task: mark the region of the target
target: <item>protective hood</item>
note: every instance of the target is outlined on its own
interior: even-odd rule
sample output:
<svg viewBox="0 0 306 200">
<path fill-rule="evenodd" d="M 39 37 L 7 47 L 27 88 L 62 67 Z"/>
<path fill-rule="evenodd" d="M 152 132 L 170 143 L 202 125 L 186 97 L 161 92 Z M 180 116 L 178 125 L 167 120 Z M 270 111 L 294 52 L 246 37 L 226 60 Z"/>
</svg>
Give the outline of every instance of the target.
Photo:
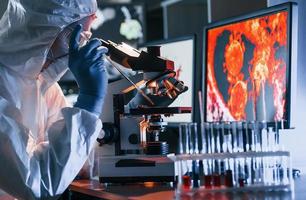
<svg viewBox="0 0 306 200">
<path fill-rule="evenodd" d="M 40 73 L 49 49 L 59 33 L 67 26 L 72 23 L 92 14 L 96 12 L 97 6 L 96 0 L 9 0 L 7 9 L 0 20 L 0 65 L 12 71 L 17 73 L 23 77 L 31 78 L 37 78 Z M 52 77 L 47 78 L 49 79 L 55 78 L 57 74 L 63 74 L 64 69 L 52 69 L 52 66 L 47 69 L 49 70 L 48 74 L 52 74 Z"/>
</svg>

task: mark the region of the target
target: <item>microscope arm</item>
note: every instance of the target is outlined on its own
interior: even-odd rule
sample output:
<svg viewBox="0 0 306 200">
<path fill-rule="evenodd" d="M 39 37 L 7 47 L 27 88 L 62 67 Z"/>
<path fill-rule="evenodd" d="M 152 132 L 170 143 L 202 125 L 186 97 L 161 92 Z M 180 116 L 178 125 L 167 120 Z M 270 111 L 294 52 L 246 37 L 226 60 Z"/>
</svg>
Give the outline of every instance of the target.
<svg viewBox="0 0 306 200">
<path fill-rule="evenodd" d="M 138 50 L 124 43 L 117 44 L 109 40 L 107 41 L 101 39 L 102 45 L 108 48 L 108 52 L 107 54 L 110 58 L 110 59 L 119 64 L 134 71 L 153 72 L 161 72 L 170 70 L 174 70 L 174 62 L 170 60 L 163 58 L 159 56 L 159 49 L 157 50 L 155 49 L 159 47 L 149 49 L 148 52 Z"/>
</svg>

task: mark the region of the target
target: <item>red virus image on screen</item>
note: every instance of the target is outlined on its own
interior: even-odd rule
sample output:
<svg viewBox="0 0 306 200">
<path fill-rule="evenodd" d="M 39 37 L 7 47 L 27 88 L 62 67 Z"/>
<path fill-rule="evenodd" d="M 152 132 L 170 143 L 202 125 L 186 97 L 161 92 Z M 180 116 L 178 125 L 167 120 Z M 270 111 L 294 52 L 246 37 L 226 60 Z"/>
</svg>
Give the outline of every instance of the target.
<svg viewBox="0 0 306 200">
<path fill-rule="evenodd" d="M 213 121 L 263 120 L 268 121 L 283 120 L 285 116 L 285 111 L 287 83 L 287 78 L 286 74 L 287 70 L 288 50 L 287 37 L 287 21 L 288 13 L 286 10 L 275 13 L 213 28 L 207 30 L 207 54 L 206 95 L 206 121 Z"/>
</svg>

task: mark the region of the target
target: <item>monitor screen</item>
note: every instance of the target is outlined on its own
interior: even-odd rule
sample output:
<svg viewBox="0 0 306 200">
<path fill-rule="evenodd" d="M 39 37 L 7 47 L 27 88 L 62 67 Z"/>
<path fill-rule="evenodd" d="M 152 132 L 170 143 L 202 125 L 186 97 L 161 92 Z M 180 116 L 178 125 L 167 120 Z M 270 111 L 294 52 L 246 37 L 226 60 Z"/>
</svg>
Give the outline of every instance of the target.
<svg viewBox="0 0 306 200">
<path fill-rule="evenodd" d="M 205 83 L 205 112 L 206 121 L 263 121 L 272 122 L 282 120 L 287 121 L 289 116 L 290 92 L 290 36 L 290 14 L 288 9 L 283 8 L 278 10 L 274 10 L 267 12 L 260 12 L 250 15 L 234 18 L 224 22 L 213 24 L 205 29 L 206 39 L 206 48 L 204 65 L 206 70 Z"/>
<path fill-rule="evenodd" d="M 193 107 L 193 95 L 194 91 L 193 87 L 194 63 L 194 37 L 185 38 L 169 41 L 153 42 L 155 43 L 146 44 L 146 46 L 156 45 L 161 46 L 160 50 L 161 56 L 170 60 L 174 61 L 176 74 L 176 79 L 183 81 L 188 88 L 188 90 L 180 95 L 169 107 Z M 166 122 L 192 122 L 192 113 L 188 114 L 176 114 L 172 116 L 163 118 Z M 139 48 L 142 50 L 145 48 Z"/>
</svg>

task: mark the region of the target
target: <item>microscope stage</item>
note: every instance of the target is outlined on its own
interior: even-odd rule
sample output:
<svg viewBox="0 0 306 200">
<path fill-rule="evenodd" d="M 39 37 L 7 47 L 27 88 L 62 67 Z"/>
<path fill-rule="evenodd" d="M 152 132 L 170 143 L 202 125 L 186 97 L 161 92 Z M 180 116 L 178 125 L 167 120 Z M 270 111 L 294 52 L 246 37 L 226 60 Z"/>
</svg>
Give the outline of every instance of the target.
<svg viewBox="0 0 306 200">
<path fill-rule="evenodd" d="M 149 181 L 158 182 L 174 182 L 175 174 L 175 166 L 173 161 L 166 156 L 156 155 L 126 155 L 122 156 L 106 156 L 100 157 L 99 162 L 99 178 L 101 183 L 120 183 L 143 182 Z"/>
</svg>

